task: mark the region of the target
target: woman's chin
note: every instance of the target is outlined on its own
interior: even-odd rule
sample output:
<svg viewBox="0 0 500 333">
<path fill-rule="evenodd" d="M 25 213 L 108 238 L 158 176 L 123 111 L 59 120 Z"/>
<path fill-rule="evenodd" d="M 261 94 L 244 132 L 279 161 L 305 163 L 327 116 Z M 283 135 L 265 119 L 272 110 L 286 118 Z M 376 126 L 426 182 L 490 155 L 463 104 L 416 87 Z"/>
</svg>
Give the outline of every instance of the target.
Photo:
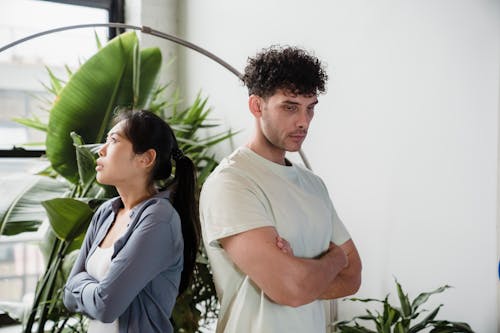
<svg viewBox="0 0 500 333">
<path fill-rule="evenodd" d="M 96 178 L 96 180 L 99 184 L 104 185 L 112 185 L 104 176 L 99 174 L 100 173 L 97 173 Z"/>
</svg>

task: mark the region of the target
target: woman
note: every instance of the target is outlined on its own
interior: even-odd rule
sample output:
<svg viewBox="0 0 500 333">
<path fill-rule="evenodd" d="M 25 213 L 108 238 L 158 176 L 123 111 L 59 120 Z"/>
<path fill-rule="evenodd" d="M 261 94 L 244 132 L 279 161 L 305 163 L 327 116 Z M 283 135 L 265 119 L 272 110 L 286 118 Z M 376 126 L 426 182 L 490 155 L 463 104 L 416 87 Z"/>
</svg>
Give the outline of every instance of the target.
<svg viewBox="0 0 500 333">
<path fill-rule="evenodd" d="M 88 333 L 158 332 L 172 332 L 173 328 L 169 320 L 177 295 L 187 288 L 192 274 L 199 242 L 199 224 L 195 198 L 196 177 L 192 161 L 179 150 L 175 137 L 170 127 L 159 117 L 148 111 L 128 111 L 118 115 L 104 145 L 100 148 L 96 170 L 98 183 L 115 186 L 120 196 L 104 203 L 94 215 L 78 257 L 68 279 L 64 292 L 64 303 L 70 311 L 80 312 L 91 318 Z M 175 164 L 175 179 L 166 191 L 156 188 L 155 181 L 168 179 L 171 175 L 173 160 Z"/>
</svg>

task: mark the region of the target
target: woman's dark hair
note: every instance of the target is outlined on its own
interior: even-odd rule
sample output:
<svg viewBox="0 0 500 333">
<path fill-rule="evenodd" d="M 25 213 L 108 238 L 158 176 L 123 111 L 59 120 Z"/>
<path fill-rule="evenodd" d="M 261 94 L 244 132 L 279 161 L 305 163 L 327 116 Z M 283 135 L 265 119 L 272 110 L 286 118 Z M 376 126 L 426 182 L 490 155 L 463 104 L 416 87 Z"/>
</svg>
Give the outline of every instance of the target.
<svg viewBox="0 0 500 333">
<path fill-rule="evenodd" d="M 125 137 L 131 141 L 134 153 L 141 154 L 152 148 L 156 151 L 156 160 L 152 172 L 151 183 L 157 180 L 165 180 L 171 177 L 173 159 L 175 163 L 175 176 L 172 183 L 173 195 L 172 203 L 180 217 L 184 244 L 184 263 L 179 290 L 179 295 L 188 287 L 195 268 L 195 263 L 200 241 L 200 227 L 196 196 L 196 172 L 195 167 L 191 159 L 183 154 L 179 147 L 173 131 L 165 121 L 154 113 L 144 110 L 126 110 L 117 114 L 114 119 L 115 124 L 125 119 L 123 133 Z"/>
<path fill-rule="evenodd" d="M 266 49 L 264 49 L 253 58 L 249 58 L 242 79 L 243 83 L 247 86 L 250 95 L 254 94 L 264 98 L 271 96 L 280 88 L 293 94 L 302 95 L 315 95 L 325 92 L 325 85 L 328 77 L 320 61 L 315 57 L 309 54 L 305 50 L 295 47 L 284 47 L 276 45 Z"/>
</svg>

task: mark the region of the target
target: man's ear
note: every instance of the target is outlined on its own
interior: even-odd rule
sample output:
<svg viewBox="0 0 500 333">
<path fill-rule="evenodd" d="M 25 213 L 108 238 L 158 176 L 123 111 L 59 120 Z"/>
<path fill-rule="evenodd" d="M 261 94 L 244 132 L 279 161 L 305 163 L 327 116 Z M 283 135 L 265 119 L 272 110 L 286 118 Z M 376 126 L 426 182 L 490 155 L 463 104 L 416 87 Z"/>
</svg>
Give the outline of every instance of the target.
<svg viewBox="0 0 500 333">
<path fill-rule="evenodd" d="M 154 149 L 150 149 L 143 153 L 142 153 L 139 159 L 140 162 L 143 167 L 148 168 L 153 166 L 156 158 L 156 152 Z"/>
<path fill-rule="evenodd" d="M 263 107 L 263 101 L 261 97 L 253 94 L 249 96 L 249 98 L 248 102 L 250 111 L 256 118 L 260 118 L 262 114 L 261 108 Z"/>
</svg>

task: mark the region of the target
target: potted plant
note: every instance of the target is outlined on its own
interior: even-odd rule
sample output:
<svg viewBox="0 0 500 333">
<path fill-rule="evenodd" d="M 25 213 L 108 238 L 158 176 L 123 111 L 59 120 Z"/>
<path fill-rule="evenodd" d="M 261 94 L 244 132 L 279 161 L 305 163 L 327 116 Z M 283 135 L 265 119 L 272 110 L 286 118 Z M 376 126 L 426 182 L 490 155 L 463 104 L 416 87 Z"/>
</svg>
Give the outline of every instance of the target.
<svg viewBox="0 0 500 333">
<path fill-rule="evenodd" d="M 164 88 L 156 83 L 161 63 L 161 53 L 158 48 L 140 49 L 135 33 L 129 32 L 116 37 L 89 59 L 75 72 L 68 71 L 69 79 L 66 84 L 49 72 L 52 81 L 49 89 L 56 97 L 50 110 L 49 123 L 45 124 L 36 119 L 19 120 L 24 124 L 47 132 L 46 151 L 50 166 L 26 188 L 18 198 L 8 205 L 0 206 L 0 231 L 6 231 L 10 234 L 36 230 L 44 216 L 40 210 L 42 204 L 50 223 L 47 234 L 42 243 L 42 249 L 46 257 L 47 267 L 38 284 L 33 304 L 24 315 L 18 315 L 24 324 L 24 332 L 31 333 L 35 327 L 39 333 L 51 328 L 54 333 L 65 330 L 84 331 L 85 319 L 81 316 L 68 313 L 61 302 L 62 287 L 73 263 L 94 210 L 107 198 L 116 195 L 113 188 L 100 186 L 95 180 L 95 150 L 98 144 L 104 141 L 113 113 L 117 107 L 140 109 L 146 108 L 164 117 L 174 130 L 182 150 L 190 156 L 197 167 L 200 185 L 218 163 L 208 151 L 210 147 L 231 137 L 233 133 L 229 131 L 201 138 L 199 130 L 204 128 L 218 126 L 207 119 L 210 111 L 199 95 L 190 108 L 178 110 L 178 98 L 171 101 L 161 100 L 161 94 Z M 209 320 L 217 311 L 216 297 L 207 260 L 201 248 L 192 285 L 184 294 L 179 296 L 173 315 L 174 325 L 177 331 L 194 332 L 198 330 L 198 324 L 202 319 Z M 200 306 L 207 310 L 203 313 L 199 310 Z M 3 308 L 11 313 L 13 308 Z"/>
<path fill-rule="evenodd" d="M 474 332 L 468 324 L 461 322 L 453 322 L 445 320 L 437 320 L 436 317 L 442 305 L 440 305 L 428 313 L 424 314 L 427 311 L 420 308 L 429 298 L 431 295 L 442 292 L 451 287 L 446 285 L 429 292 L 420 293 L 416 298 L 411 301 L 406 293 L 405 294 L 399 282 L 395 280 L 400 307 L 394 306 L 388 301 L 389 294 L 382 300 L 369 298 L 365 299 L 355 298 L 351 298 L 345 299 L 352 301 L 381 303 L 382 307 L 382 311 L 377 311 L 373 312 L 366 308 L 366 314 L 357 316 L 350 320 L 337 322 L 333 324 L 335 332 L 350 333 L 414 333 L 424 331 L 432 333 L 451 333 L 455 332 L 470 333 Z M 361 321 L 371 323 L 370 327 L 360 324 Z"/>
</svg>

